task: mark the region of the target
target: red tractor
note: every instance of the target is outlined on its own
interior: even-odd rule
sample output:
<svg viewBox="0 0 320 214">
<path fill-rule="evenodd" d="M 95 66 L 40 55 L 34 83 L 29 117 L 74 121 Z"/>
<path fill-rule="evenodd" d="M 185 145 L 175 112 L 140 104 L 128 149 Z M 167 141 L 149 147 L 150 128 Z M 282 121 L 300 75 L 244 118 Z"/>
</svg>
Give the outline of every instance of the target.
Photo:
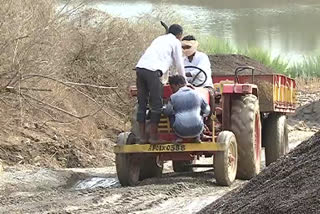
<svg viewBox="0 0 320 214">
<path fill-rule="evenodd" d="M 194 88 L 209 103 L 212 110 L 212 115 L 204 121 L 208 128 L 204 132 L 200 143 L 185 142 L 175 143 L 176 137 L 170 126 L 169 118 L 163 115 L 159 124 L 159 138 L 166 143 L 152 144 L 137 144 L 139 136 L 138 126 L 136 120 L 136 111 L 133 112 L 131 132 L 124 132 L 119 135 L 114 150 L 116 157 L 116 167 L 119 180 L 122 186 L 133 186 L 143 179 L 162 176 L 163 162 L 171 160 L 174 172 L 181 172 L 192 171 L 193 167 L 213 167 L 216 181 L 218 185 L 229 186 L 236 178 L 245 179 L 250 179 L 260 172 L 261 164 L 261 146 L 265 147 L 267 166 L 288 151 L 288 136 L 286 118 L 286 113 L 293 113 L 295 109 L 295 81 L 283 75 L 274 74 L 260 75 L 254 75 L 254 68 L 249 66 L 242 66 L 235 69 L 235 75 L 223 76 L 213 76 L 215 91 L 214 97 L 210 96 L 207 88 Z M 201 157 L 213 157 L 213 163 L 203 165 L 195 164 L 195 160 Z M 164 85 L 164 101 L 168 100 L 172 92 L 169 85 Z M 251 75 L 238 75 L 243 71 L 251 70 Z M 130 91 L 132 96 L 136 96 L 136 88 L 132 87 Z M 211 98 L 215 102 L 210 102 Z"/>
</svg>

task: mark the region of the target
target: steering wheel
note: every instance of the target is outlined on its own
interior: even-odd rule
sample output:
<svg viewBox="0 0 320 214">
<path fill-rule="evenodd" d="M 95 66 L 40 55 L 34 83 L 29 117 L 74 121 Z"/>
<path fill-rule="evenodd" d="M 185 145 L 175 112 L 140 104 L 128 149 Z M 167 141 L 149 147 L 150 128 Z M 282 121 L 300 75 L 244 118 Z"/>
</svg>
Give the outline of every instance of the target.
<svg viewBox="0 0 320 214">
<path fill-rule="evenodd" d="M 183 68 L 191 68 L 199 70 L 198 72 L 193 78 L 191 82 L 192 85 L 196 87 L 200 87 L 200 86 L 204 85 L 204 84 L 207 80 L 208 77 L 207 76 L 206 72 L 200 68 L 196 66 L 186 66 Z M 201 73 L 203 73 L 205 77 L 203 81 L 200 83 L 196 85 L 195 83 L 194 85 L 194 82 Z"/>
</svg>

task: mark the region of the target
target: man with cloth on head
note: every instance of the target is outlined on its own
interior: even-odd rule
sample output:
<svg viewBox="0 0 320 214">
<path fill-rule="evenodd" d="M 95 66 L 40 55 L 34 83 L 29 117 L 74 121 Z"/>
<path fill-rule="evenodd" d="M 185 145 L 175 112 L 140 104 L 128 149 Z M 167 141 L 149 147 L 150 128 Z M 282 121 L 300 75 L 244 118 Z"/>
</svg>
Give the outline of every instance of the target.
<svg viewBox="0 0 320 214">
<path fill-rule="evenodd" d="M 200 143 L 200 137 L 204 129 L 203 117 L 207 117 L 210 112 L 210 107 L 205 101 L 195 90 L 190 88 L 186 86 L 186 81 L 184 77 L 179 75 L 169 76 L 169 83 L 173 93 L 170 97 L 168 104 L 164 106 L 163 111 L 165 115 L 169 116 L 171 125 L 173 130 L 178 137 L 177 142 L 181 142 L 183 138 L 184 139 L 192 140 Z"/>
<path fill-rule="evenodd" d="M 194 68 L 186 68 L 186 74 L 188 82 L 194 85 L 195 86 L 199 86 L 204 87 L 213 88 L 213 83 L 211 75 L 212 75 L 211 69 L 211 65 L 210 61 L 208 57 L 205 53 L 198 51 L 197 50 L 198 44 L 200 44 L 196 40 L 194 36 L 190 35 L 186 36 L 182 39 L 182 46 L 183 52 L 185 56 L 184 61 L 184 66 L 193 66 L 197 67 L 201 69 L 205 72 L 205 74 L 198 69 Z"/>
<path fill-rule="evenodd" d="M 186 72 L 187 79 L 189 83 L 197 87 L 202 87 L 207 88 L 210 96 L 210 103 L 211 111 L 207 120 L 206 123 L 209 128 L 212 129 L 212 121 L 211 116 L 215 109 L 215 99 L 213 83 L 212 77 L 211 64 L 208 56 L 204 52 L 197 51 L 198 43 L 193 35 L 186 35 L 182 40 L 182 47 L 184 55 L 185 55 L 184 60 L 184 66 L 194 66 L 199 68 L 203 70 L 205 74 L 198 69 L 194 68 L 185 68 Z"/>
<path fill-rule="evenodd" d="M 148 142 L 153 143 L 158 143 L 158 122 L 159 124 L 163 104 L 162 103 L 163 86 L 161 82 L 161 76 L 167 73 L 170 66 L 174 64 L 179 74 L 185 79 L 185 71 L 184 69 L 182 52 L 181 41 L 183 30 L 181 26 L 177 24 L 174 24 L 169 27 L 167 34 L 157 37 L 147 49 L 136 65 L 137 85 L 138 95 L 137 93 L 138 101 L 138 105 L 137 120 L 139 124 L 140 143 L 144 143 Z M 148 101 L 150 101 L 150 139 L 146 139 L 146 113 Z"/>
</svg>

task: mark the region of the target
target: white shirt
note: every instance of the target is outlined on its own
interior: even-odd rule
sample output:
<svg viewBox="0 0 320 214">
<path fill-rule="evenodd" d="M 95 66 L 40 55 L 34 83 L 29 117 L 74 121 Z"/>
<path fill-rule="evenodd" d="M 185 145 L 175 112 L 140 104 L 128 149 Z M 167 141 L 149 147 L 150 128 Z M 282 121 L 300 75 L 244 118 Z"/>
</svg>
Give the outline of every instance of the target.
<svg viewBox="0 0 320 214">
<path fill-rule="evenodd" d="M 168 71 L 170 66 L 175 63 L 176 68 L 179 74 L 185 77 L 185 72 L 184 68 L 181 43 L 173 34 L 169 33 L 170 34 L 163 35 L 156 38 L 147 49 L 138 62 L 136 67 L 140 68 L 144 68 L 152 71 L 161 70 L 164 76 Z"/>
<path fill-rule="evenodd" d="M 207 79 L 203 85 L 200 87 L 203 87 L 208 86 L 213 87 L 211 66 L 210 61 L 207 55 L 204 53 L 197 51 L 196 52 L 191 62 L 189 61 L 188 57 L 185 57 L 184 60 L 184 65 L 187 66 L 195 66 L 200 68 L 205 71 L 205 72 L 207 75 Z M 187 77 L 188 82 L 191 83 L 193 79 L 200 70 L 192 68 L 186 68 L 186 73 L 189 72 L 191 73 L 192 77 Z M 193 84 L 196 85 L 203 83 L 204 79 L 205 79 L 205 75 L 201 72 L 194 81 Z"/>
</svg>

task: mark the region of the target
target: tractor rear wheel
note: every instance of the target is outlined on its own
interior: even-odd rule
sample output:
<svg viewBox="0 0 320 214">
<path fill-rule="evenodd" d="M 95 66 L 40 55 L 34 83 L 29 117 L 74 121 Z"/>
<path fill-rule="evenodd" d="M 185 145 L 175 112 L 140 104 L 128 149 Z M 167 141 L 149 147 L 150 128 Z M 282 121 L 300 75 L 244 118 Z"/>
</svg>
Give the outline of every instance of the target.
<svg viewBox="0 0 320 214">
<path fill-rule="evenodd" d="M 124 154 L 118 153 L 120 154 L 116 154 L 116 167 L 117 175 L 121 185 L 124 186 L 133 186 L 137 185 L 139 181 L 140 167 L 140 162 L 138 158 L 133 155 L 135 154 Z M 134 144 L 135 138 L 134 134 L 133 134 L 129 132 L 122 132 L 124 133 L 120 133 L 117 139 L 117 145 L 127 145 Z"/>
<path fill-rule="evenodd" d="M 236 137 L 235 136 L 232 132 L 228 131 L 223 131 L 218 135 L 217 142 L 217 143 L 224 144 L 227 146 L 227 147 L 225 151 L 217 152 L 214 154 L 214 172 L 217 184 L 220 185 L 225 186 L 229 186 L 232 184 L 236 177 L 238 156 L 237 149 Z"/>
<path fill-rule="evenodd" d="M 250 179 L 255 176 L 260 172 L 261 158 L 261 127 L 259 105 L 258 98 L 252 94 L 241 96 L 232 100 L 231 115 L 231 131 L 235 134 L 238 148 L 238 163 L 237 178 L 244 179 Z"/>
<path fill-rule="evenodd" d="M 151 157 L 146 157 L 142 158 L 140 168 L 140 178 L 138 179 L 143 180 L 149 178 L 156 177 L 160 177 L 162 176 L 163 168 L 163 163 L 157 161 L 157 156 L 149 156 Z"/>
<path fill-rule="evenodd" d="M 193 168 L 188 165 L 190 165 L 194 163 L 194 160 L 178 161 L 179 160 L 175 161 L 172 161 L 172 165 L 174 173 L 175 172 L 193 172 Z"/>
<path fill-rule="evenodd" d="M 278 113 L 271 113 L 265 120 L 263 130 L 264 130 L 263 137 L 263 143 L 265 147 L 266 159 L 266 163 L 267 167 L 269 165 L 283 155 L 287 153 L 288 153 L 289 149 L 288 140 L 288 129 L 287 125 L 286 116 L 282 114 Z"/>
</svg>

